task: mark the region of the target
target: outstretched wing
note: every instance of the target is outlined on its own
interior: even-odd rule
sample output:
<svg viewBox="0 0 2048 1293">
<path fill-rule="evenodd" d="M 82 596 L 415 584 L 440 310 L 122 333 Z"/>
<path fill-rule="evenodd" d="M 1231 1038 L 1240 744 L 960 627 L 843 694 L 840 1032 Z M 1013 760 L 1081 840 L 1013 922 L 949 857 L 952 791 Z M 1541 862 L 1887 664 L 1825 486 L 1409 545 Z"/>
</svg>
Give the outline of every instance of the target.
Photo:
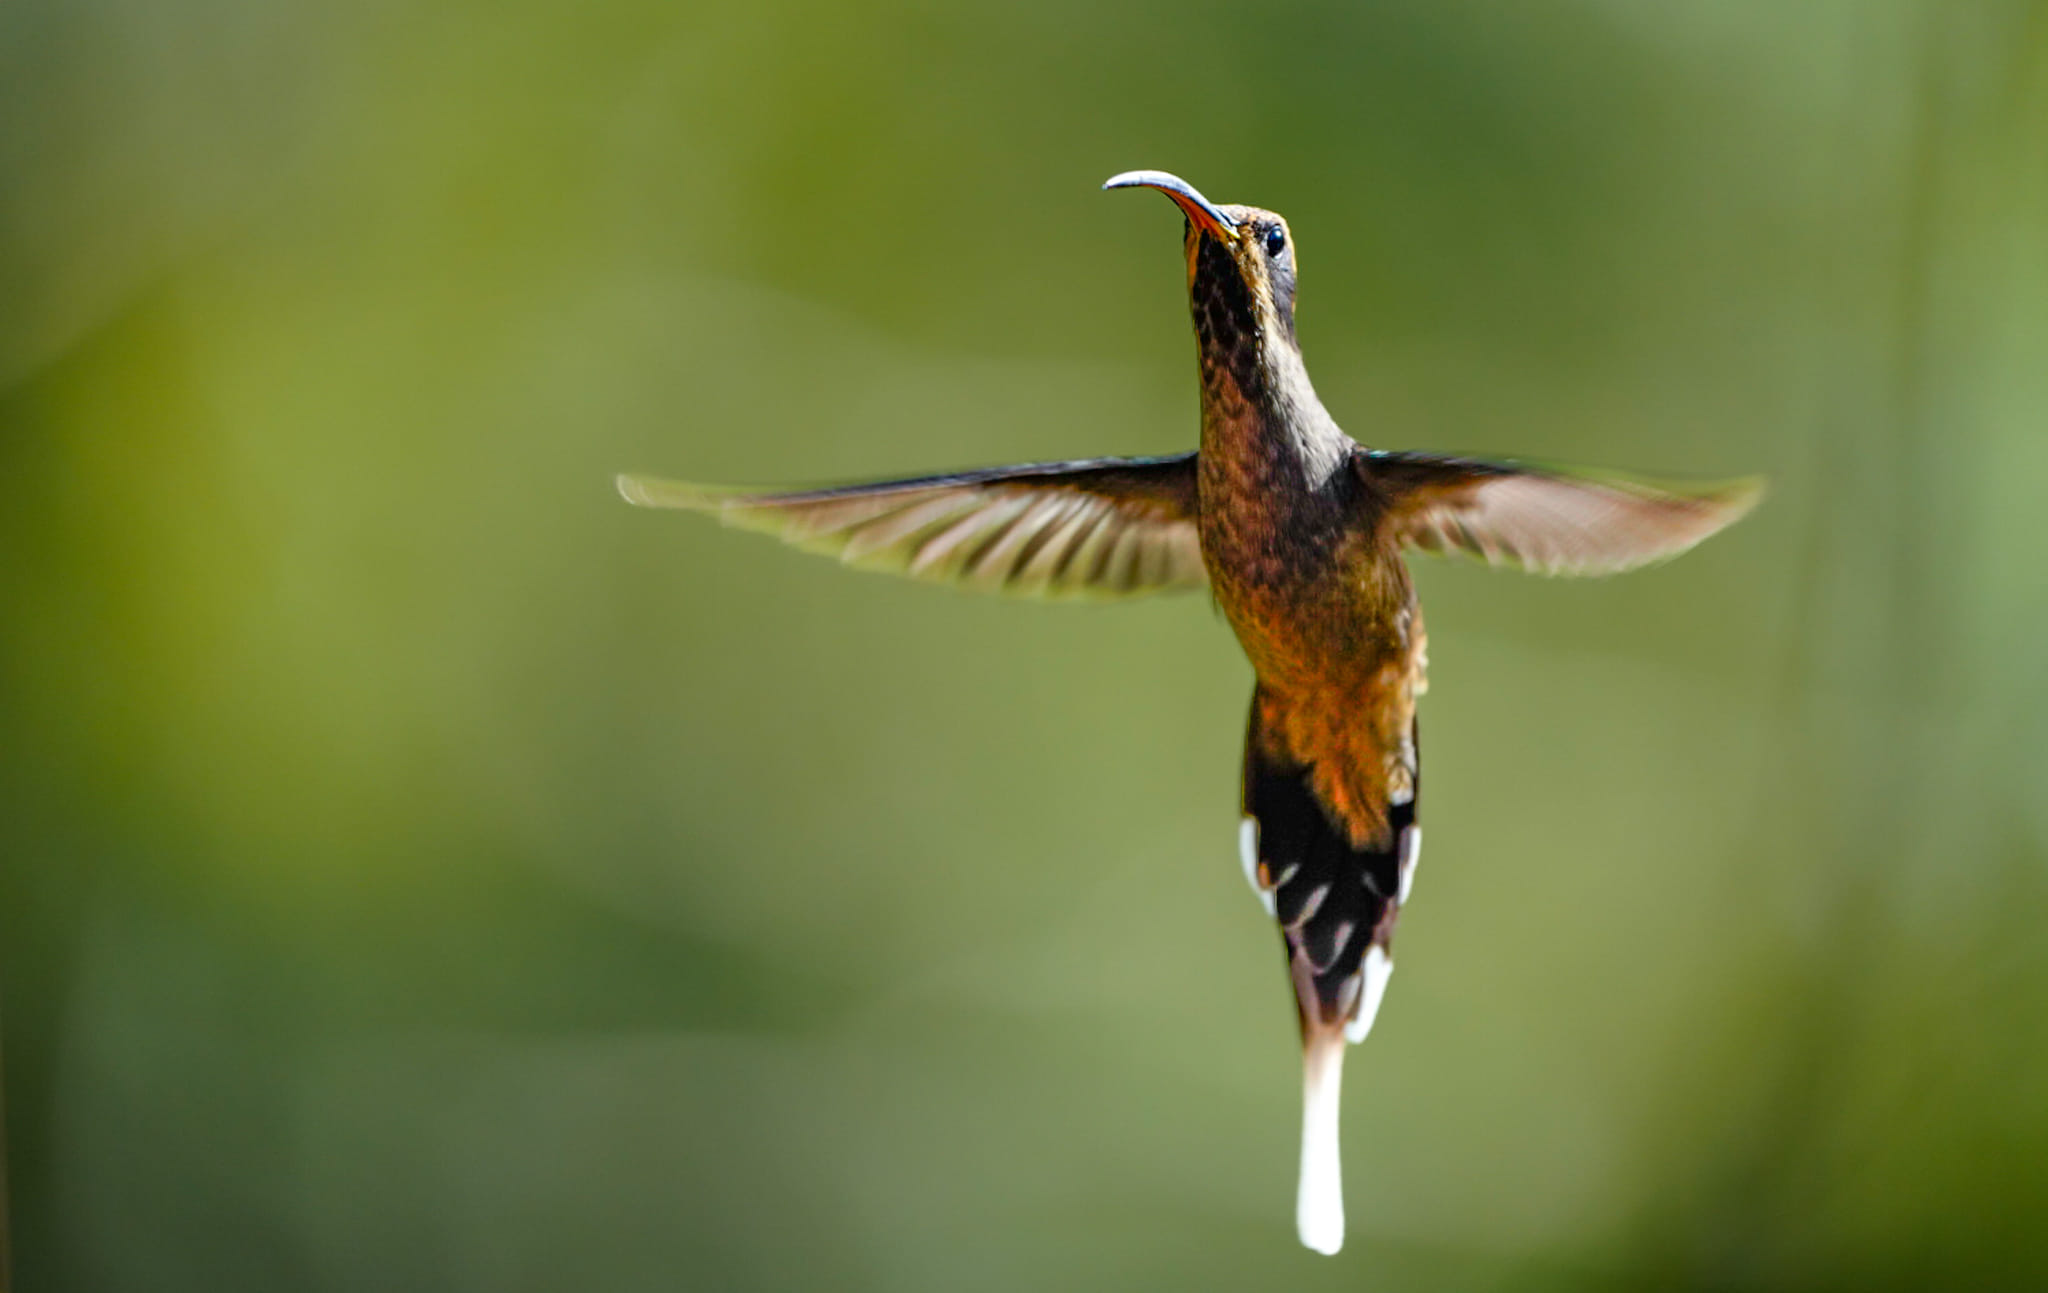
<svg viewBox="0 0 2048 1293">
<path fill-rule="evenodd" d="M 1703 486 L 1670 486 L 1618 475 L 1583 473 L 1433 455 L 1361 451 L 1354 461 L 1369 486 L 1386 499 L 1386 518 L 1400 542 L 1431 551 L 1459 550 L 1487 561 L 1550 575 L 1604 575 L 1676 556 L 1747 514 L 1762 497 L 1762 481 L 1753 479 Z"/>
<path fill-rule="evenodd" d="M 626 501 L 645 507 L 681 508 L 716 514 L 728 524 L 764 531 L 806 550 L 837 555 L 845 564 L 983 591 L 1021 596 L 1109 598 L 1208 586 L 1197 535 L 1195 455 L 1034 464 L 787 493 L 755 493 L 628 475 L 616 479 Z"/>
</svg>

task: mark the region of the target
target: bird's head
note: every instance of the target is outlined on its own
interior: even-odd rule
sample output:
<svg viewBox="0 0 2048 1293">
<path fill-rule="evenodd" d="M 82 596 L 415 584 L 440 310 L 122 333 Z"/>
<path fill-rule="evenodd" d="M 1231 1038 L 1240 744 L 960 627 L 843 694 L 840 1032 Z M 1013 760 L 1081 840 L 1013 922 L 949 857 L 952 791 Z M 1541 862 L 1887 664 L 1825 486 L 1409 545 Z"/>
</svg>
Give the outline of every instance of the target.
<svg viewBox="0 0 2048 1293">
<path fill-rule="evenodd" d="M 1281 348 L 1298 356 L 1294 319 L 1296 264 L 1293 238 L 1285 220 L 1276 213 L 1247 206 L 1213 204 L 1184 179 L 1159 171 L 1130 171 L 1109 179 L 1103 188 L 1151 187 L 1167 195 L 1186 216 L 1185 248 L 1191 308 L 1204 359 L 1221 361 L 1233 370 L 1270 365 Z"/>
</svg>

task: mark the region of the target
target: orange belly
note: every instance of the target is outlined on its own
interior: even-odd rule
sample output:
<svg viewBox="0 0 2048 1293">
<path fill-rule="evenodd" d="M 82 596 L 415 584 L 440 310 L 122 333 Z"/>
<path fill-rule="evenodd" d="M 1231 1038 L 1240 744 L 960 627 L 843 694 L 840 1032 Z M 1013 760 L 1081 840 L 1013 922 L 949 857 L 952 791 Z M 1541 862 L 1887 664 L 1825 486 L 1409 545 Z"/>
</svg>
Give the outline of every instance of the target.
<svg viewBox="0 0 2048 1293">
<path fill-rule="evenodd" d="M 1398 557 L 1391 557 L 1396 573 L 1393 579 L 1376 579 L 1367 571 L 1319 588 L 1297 588 L 1262 596 L 1259 591 L 1219 588 L 1219 599 L 1258 675 L 1259 732 L 1268 758 L 1308 768 L 1312 787 L 1326 812 L 1357 848 L 1389 848 L 1388 808 L 1413 798 L 1417 773 L 1414 725 L 1415 698 L 1426 688 L 1426 640 L 1421 613 Z"/>
</svg>

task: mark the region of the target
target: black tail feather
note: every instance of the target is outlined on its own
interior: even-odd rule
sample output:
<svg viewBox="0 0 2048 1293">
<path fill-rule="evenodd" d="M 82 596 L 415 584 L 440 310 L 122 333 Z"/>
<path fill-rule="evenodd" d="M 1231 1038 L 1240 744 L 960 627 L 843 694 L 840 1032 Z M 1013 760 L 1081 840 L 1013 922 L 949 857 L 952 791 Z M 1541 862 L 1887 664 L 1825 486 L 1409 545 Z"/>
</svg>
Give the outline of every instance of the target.
<svg viewBox="0 0 2048 1293">
<path fill-rule="evenodd" d="M 1347 832 L 1332 822 L 1314 794 L 1307 766 L 1275 761 L 1258 738 L 1256 705 L 1245 756 L 1243 794 L 1244 813 L 1256 824 L 1256 884 L 1270 892 L 1296 984 L 1303 1025 L 1343 1026 L 1352 1020 L 1369 988 L 1362 970 L 1369 949 L 1377 945 L 1387 956 L 1400 906 L 1404 853 L 1412 866 L 1417 800 L 1389 805 L 1386 847 L 1354 848 Z"/>
<path fill-rule="evenodd" d="M 1281 927 L 1302 1032 L 1304 1077 L 1301 1159 L 1296 1224 L 1303 1244 L 1327 1255 L 1341 1249 L 1345 1231 L 1339 1141 L 1342 1058 L 1348 1042 L 1361 1040 L 1372 1024 L 1391 971 L 1391 939 L 1419 845 L 1415 797 L 1388 805 L 1384 845 L 1355 848 L 1348 831 L 1333 821 L 1314 792 L 1311 768 L 1276 758 L 1259 731 L 1260 709 L 1255 697 L 1244 766 L 1243 805 L 1249 823 L 1243 834 L 1247 871 Z"/>
</svg>

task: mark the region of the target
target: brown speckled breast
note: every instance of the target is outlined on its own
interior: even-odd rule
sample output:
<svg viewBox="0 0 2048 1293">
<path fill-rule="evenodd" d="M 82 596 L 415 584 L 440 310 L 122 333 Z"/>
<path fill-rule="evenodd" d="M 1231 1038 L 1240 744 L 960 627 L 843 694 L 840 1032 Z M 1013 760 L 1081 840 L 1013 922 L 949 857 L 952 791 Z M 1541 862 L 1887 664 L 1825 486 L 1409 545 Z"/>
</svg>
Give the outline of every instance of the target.
<svg viewBox="0 0 2048 1293">
<path fill-rule="evenodd" d="M 1309 387 L 1297 353 L 1265 354 L 1260 346 L 1289 344 L 1269 335 L 1262 343 L 1238 275 L 1198 264 L 1191 299 L 1201 361 L 1203 424 L 1198 476 L 1200 538 L 1216 599 L 1258 674 L 1259 732 L 1276 760 L 1306 766 L 1324 808 L 1358 847 L 1388 847 L 1388 805 L 1412 797 L 1415 780 L 1414 703 L 1423 683 L 1425 640 L 1419 604 L 1397 545 L 1381 530 L 1378 502 L 1349 461 L 1357 446 L 1331 423 Z"/>
<path fill-rule="evenodd" d="M 1426 638 L 1419 604 L 1399 551 L 1379 535 L 1365 501 L 1338 490 L 1317 498 L 1272 487 L 1270 456 L 1242 451 L 1212 456 L 1205 443 L 1199 478 L 1202 543 L 1217 601 L 1256 670 L 1264 753 L 1282 762 L 1308 766 L 1320 802 L 1358 847 L 1388 848 L 1387 805 L 1412 798 L 1416 772 L 1413 726 L 1415 699 L 1425 684 Z"/>
</svg>

